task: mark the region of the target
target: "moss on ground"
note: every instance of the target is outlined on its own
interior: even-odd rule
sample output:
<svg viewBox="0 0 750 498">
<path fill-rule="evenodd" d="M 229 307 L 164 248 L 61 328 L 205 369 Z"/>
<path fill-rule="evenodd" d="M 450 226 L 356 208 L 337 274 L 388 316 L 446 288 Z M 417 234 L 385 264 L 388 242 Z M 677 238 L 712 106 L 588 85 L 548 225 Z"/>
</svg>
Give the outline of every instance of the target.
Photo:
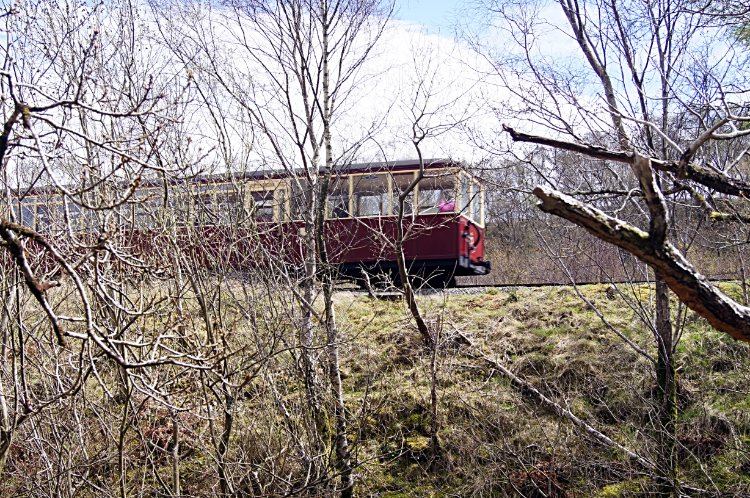
<svg viewBox="0 0 750 498">
<path fill-rule="evenodd" d="M 492 289 L 476 294 L 433 294 L 418 297 L 427 325 L 440 332 L 436 379 L 439 449 L 432 448 L 431 357 L 402 301 L 373 300 L 359 293 L 336 293 L 344 400 L 349 422 L 348 442 L 356 465 L 356 496 L 400 497 L 467 496 L 545 496 L 647 496 L 654 491 L 652 471 L 638 466 L 621 451 L 604 445 L 539 402 L 529 389 L 516 387 L 485 357 L 499 363 L 617 443 L 649 459 L 659 458 L 658 409 L 653 364 L 612 332 L 572 287 Z M 181 467 L 184 495 L 209 496 L 216 493 L 216 447 L 208 436 L 219 433 L 223 422 L 222 382 L 239 393 L 230 411 L 235 418 L 227 461 L 240 462 L 232 468 L 238 482 L 252 470 L 267 482 L 297 483 L 305 479 L 304 459 L 316 450 L 309 437 L 314 427 L 299 366 L 294 316 L 275 311 L 256 297 L 239 306 L 226 306 L 219 334 L 243 354 L 233 357 L 228 379 L 212 379 L 211 392 L 198 390 L 194 372 L 183 377 L 164 369 L 164 378 L 185 410 L 181 420 L 186 447 Z M 711 329 L 703 318 L 682 310 L 673 302 L 674 321 L 683 328 L 676 356 L 678 386 L 677 458 L 679 479 L 688 486 L 738 496 L 750 494 L 750 348 Z M 170 476 L 167 453 L 171 423 L 164 407 L 135 392 L 133 406 L 142 436 L 133 429 L 127 435 L 128 481 L 167 494 Z M 656 354 L 652 333 L 641 317 L 650 317 L 653 286 L 626 286 L 614 293 L 608 285 L 587 285 L 578 289 L 625 337 L 652 356 Z M 113 363 L 101 361 L 97 375 L 85 384 L 91 403 L 79 413 L 100 417 L 103 427 L 116 427 L 125 403 L 105 395 L 102 385 L 118 386 L 118 371 Z M 91 446 L 95 485 L 115 489 L 113 437 L 92 429 L 83 434 Z M 185 326 L 188 339 L 207 345 L 205 325 L 192 302 L 185 301 L 186 316 L 147 316 L 143 330 L 152 334 Z M 738 299 L 742 288 L 735 284 L 721 284 L 724 291 Z M 319 328 L 317 356 L 323 366 L 325 338 Z M 251 329 L 247 320 L 251 310 L 259 318 Z M 264 356 L 272 347 L 270 337 L 280 340 L 274 353 Z M 325 385 L 325 367 L 317 372 Z M 284 493 L 298 493 L 291 483 Z M 474 343 L 467 348 L 459 334 Z M 284 296 L 269 296 L 270 303 Z"/>
<path fill-rule="evenodd" d="M 570 287 L 491 289 L 481 294 L 421 296 L 420 304 L 430 326 L 440 327 L 443 341 L 438 358 L 439 427 L 443 453 L 437 461 L 427 461 L 417 455 L 424 452 L 430 425 L 430 353 L 423 347 L 402 303 L 351 295 L 339 303 L 348 309 L 340 321 L 349 338 L 343 365 L 354 373 L 345 380 L 348 404 L 373 407 L 367 416 L 367 436 L 380 440 L 379 450 L 388 455 L 377 465 L 363 465 L 362 476 L 372 496 L 412 496 L 449 495 L 500 496 L 532 485 L 540 474 L 554 481 L 567 495 L 632 496 L 650 492 L 649 482 L 636 477 L 641 471 L 620 452 L 596 443 L 568 421 L 553 414 L 529 393 L 518 389 L 474 353 L 478 351 L 497 360 L 623 446 L 645 455 L 655 455 L 655 382 L 652 364 L 617 337 Z M 684 329 L 677 357 L 680 406 L 678 438 L 683 450 L 679 456 L 681 480 L 691 487 L 709 489 L 709 476 L 725 490 L 742 490 L 749 480 L 747 471 L 726 471 L 740 468 L 746 453 L 739 449 L 749 435 L 747 382 L 750 378 L 750 354 L 746 344 L 739 344 L 712 330 L 705 321 L 689 312 L 679 317 Z M 586 298 L 604 314 L 608 321 L 641 348 L 655 355 L 651 332 L 621 296 L 608 291 L 609 285 L 590 285 L 579 288 Z M 628 299 L 647 303 L 654 290 L 646 285 L 620 289 Z M 474 342 L 473 350 L 449 340 L 459 331 Z M 392 487 L 396 481 L 403 483 L 397 491 Z"/>
</svg>

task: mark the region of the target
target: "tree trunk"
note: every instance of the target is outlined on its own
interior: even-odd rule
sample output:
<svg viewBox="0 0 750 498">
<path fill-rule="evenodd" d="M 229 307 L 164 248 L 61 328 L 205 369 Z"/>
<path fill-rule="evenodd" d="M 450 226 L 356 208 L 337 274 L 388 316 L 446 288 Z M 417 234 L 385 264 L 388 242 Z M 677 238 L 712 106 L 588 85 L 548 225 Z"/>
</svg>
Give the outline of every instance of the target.
<svg viewBox="0 0 750 498">
<path fill-rule="evenodd" d="M 312 311 L 307 306 L 303 306 L 300 334 L 302 373 L 308 401 L 313 416 L 313 439 L 310 465 L 312 465 L 311 474 L 316 481 L 324 481 L 327 475 L 326 465 L 319 460 L 329 453 L 331 434 L 330 420 L 329 415 L 323 403 L 316 363 L 312 355 L 315 346 L 314 341 L 314 328 Z M 315 279 L 318 267 L 317 262 L 318 257 L 316 239 L 317 226 L 316 219 L 306 221 L 305 245 L 306 249 L 305 264 L 305 274 L 303 284 L 303 298 L 310 306 L 313 302 L 315 297 Z M 309 204 L 313 206 L 309 213 L 316 213 L 318 204 L 311 198 Z"/>
<path fill-rule="evenodd" d="M 341 498 L 350 498 L 353 494 L 353 485 L 351 459 L 348 447 L 346 413 L 341 382 L 338 344 L 340 340 L 337 328 L 333 301 L 334 269 L 329 262 L 325 237 L 325 220 L 328 202 L 330 184 L 334 168 L 332 146 L 329 77 L 329 25 L 328 6 L 326 0 L 320 0 L 320 9 L 322 32 L 323 54 L 323 113 L 325 157 L 325 172 L 322 182 L 319 199 L 317 222 L 318 251 L 323 272 L 323 288 L 327 337 L 328 372 L 332 395 L 334 399 L 336 466 L 341 474 Z"/>
<path fill-rule="evenodd" d="M 222 496 L 227 497 L 234 495 L 227 469 L 226 457 L 228 452 L 233 426 L 233 415 L 232 411 L 234 407 L 234 398 L 227 393 L 225 393 L 224 405 L 223 409 L 224 415 L 223 429 L 218 444 L 218 455 L 219 459 L 218 464 L 219 483 Z"/>
<path fill-rule="evenodd" d="M 403 223 L 405 201 L 410 192 L 412 192 L 418 183 L 424 177 L 424 165 L 420 147 L 417 142 L 415 145 L 420 163 L 420 169 L 417 176 L 409 186 L 398 197 L 399 209 L 397 220 L 397 236 L 395 245 L 398 269 L 405 300 L 411 314 L 415 321 L 424 344 L 428 347 L 432 347 L 433 343 L 433 338 L 422 316 L 415 298 L 406 267 L 404 251 L 405 233 Z"/>
<path fill-rule="evenodd" d="M 740 262 L 740 269 L 741 281 L 743 297 L 743 305 L 747 307 L 748 305 L 748 292 L 746 275 L 743 255 L 740 246 L 737 246 L 737 252 Z"/>
<path fill-rule="evenodd" d="M 12 422 L 7 401 L 5 396 L 0 396 L 0 476 L 2 476 L 13 439 L 14 433 L 15 417 Z M 2 329 L 2 350 L 0 353 L 0 359 L 4 362 L 8 362 L 7 353 L 7 345 L 11 344 L 10 310 L 13 306 L 13 294 L 11 291 L 12 287 L 8 287 L 3 293 L 3 300 L 4 304 L 0 321 L 0 329 Z M 5 392 L 1 375 L 0 377 L 0 394 Z M 13 365 L 13 378 L 15 378 L 15 362 Z"/>
<path fill-rule="evenodd" d="M 658 353 L 656 373 L 657 377 L 657 399 L 659 403 L 659 440 L 661 451 L 661 468 L 664 474 L 661 478 L 659 489 L 660 494 L 666 496 L 679 496 L 679 486 L 676 474 L 676 438 L 675 425 L 677 416 L 676 383 L 673 350 L 673 335 L 670 312 L 669 286 L 662 278 L 656 277 L 656 326 Z"/>
<path fill-rule="evenodd" d="M 405 258 L 403 250 L 403 231 L 401 217 L 399 215 L 398 232 L 398 239 L 396 245 L 396 249 L 398 268 L 405 300 L 410 312 L 415 320 L 419 332 L 425 345 L 432 348 L 433 339 L 419 309 L 406 269 Z"/>
<path fill-rule="evenodd" d="M 127 498 L 127 462 L 125 456 L 125 440 L 128 429 L 128 417 L 130 402 L 130 398 L 132 394 L 132 385 L 127 376 L 122 380 L 127 386 L 126 397 L 123 403 L 123 410 L 121 418 L 117 443 L 118 460 L 117 467 L 119 475 L 118 480 L 120 498 Z"/>
<path fill-rule="evenodd" d="M 441 323 L 439 323 L 435 329 L 432 347 L 431 364 L 431 401 L 430 444 L 432 463 L 440 456 L 441 448 L 438 433 L 439 428 L 438 417 L 437 375 L 437 355 L 440 342 Z"/>
<path fill-rule="evenodd" d="M 14 435 L 15 431 L 14 428 L 7 428 L 3 427 L 0 431 L 0 476 L 2 476 L 7 460 L 13 440 Z"/>
<path fill-rule="evenodd" d="M 173 492 L 173 496 L 178 497 L 181 495 L 180 475 L 180 466 L 179 447 L 180 443 L 179 436 L 179 429 L 176 411 L 171 410 L 172 427 L 173 431 L 172 440 L 172 451 L 171 458 L 172 456 Z"/>
</svg>

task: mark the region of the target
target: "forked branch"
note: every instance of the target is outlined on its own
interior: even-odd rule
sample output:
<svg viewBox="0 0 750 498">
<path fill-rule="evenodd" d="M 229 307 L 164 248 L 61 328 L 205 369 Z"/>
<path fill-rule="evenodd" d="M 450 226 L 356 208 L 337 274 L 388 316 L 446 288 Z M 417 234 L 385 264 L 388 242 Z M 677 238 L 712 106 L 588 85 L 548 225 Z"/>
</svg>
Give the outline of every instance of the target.
<svg viewBox="0 0 750 498">
<path fill-rule="evenodd" d="M 708 320 L 713 327 L 741 341 L 750 342 L 750 309 L 735 302 L 714 286 L 690 264 L 676 248 L 667 242 L 656 244 L 648 234 L 638 228 L 619 220 L 558 191 L 544 187 L 536 187 L 533 192 L 540 200 L 538 204 L 543 211 L 561 217 L 582 227 L 600 239 L 618 246 L 631 253 L 653 268 L 656 273 L 663 278 L 684 303 L 695 312 Z"/>
</svg>

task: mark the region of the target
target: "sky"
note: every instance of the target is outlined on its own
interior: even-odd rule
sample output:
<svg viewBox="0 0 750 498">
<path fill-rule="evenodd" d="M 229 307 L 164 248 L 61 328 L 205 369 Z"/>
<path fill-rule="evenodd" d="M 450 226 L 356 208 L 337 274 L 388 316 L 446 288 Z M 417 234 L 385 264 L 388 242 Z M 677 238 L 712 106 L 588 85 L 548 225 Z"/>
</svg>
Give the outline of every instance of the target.
<svg viewBox="0 0 750 498">
<path fill-rule="evenodd" d="M 449 36 L 452 32 L 451 24 L 452 22 L 452 15 L 459 3 L 457 0 L 397 0 L 396 5 L 396 10 L 394 18 L 419 24 L 426 27 L 432 33 L 439 33 L 445 36 Z"/>
</svg>

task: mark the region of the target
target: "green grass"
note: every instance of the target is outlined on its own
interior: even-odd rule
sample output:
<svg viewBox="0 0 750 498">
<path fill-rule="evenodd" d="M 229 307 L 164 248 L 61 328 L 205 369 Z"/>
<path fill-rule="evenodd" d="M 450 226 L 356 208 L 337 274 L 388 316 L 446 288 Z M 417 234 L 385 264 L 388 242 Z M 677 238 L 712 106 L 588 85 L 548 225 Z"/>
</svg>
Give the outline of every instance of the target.
<svg viewBox="0 0 750 498">
<path fill-rule="evenodd" d="M 508 293 L 494 289 L 480 295 L 422 296 L 419 303 L 429 324 L 442 323 L 444 335 L 461 329 L 483 353 L 496 358 L 551 397 L 563 402 L 576 414 L 627 447 L 648 453 L 653 441 L 648 435 L 654 379 L 652 366 L 605 327 L 595 313 L 568 288 L 520 288 Z M 453 472 L 438 479 L 447 494 L 497 495 L 514 469 L 560 457 L 578 465 L 560 465 L 570 492 L 622 497 L 645 485 L 622 476 L 603 476 L 587 469 L 583 462 L 609 460 L 614 467 L 630 466 L 622 454 L 592 444 L 567 421 L 559 418 L 459 347 L 446 347 L 439 353 L 439 421 L 447 453 L 443 459 Z M 429 354 L 422 346 L 402 302 L 376 302 L 363 298 L 354 298 L 341 322 L 352 328 L 367 322 L 368 334 L 360 334 L 354 343 L 383 348 L 376 370 L 387 373 L 372 385 L 371 397 L 391 396 L 399 410 L 379 417 L 392 423 L 381 428 L 381 436 L 389 437 L 395 429 L 419 440 L 429 425 Z M 748 410 L 748 396 L 716 395 L 716 387 L 746 389 L 740 385 L 750 377 L 750 363 L 746 345 L 736 345 L 706 325 L 705 320 L 690 318 L 677 354 L 681 386 L 687 393 L 678 421 L 686 438 L 694 425 L 710 429 L 721 417 L 730 420 L 736 433 L 747 434 L 750 427 L 747 421 L 732 414 Z M 622 333 L 653 355 L 656 351 L 649 331 L 620 297 L 608 298 L 605 285 L 582 286 L 581 291 Z M 738 489 L 748 478 L 742 472 L 728 479 L 725 460 L 735 453 L 727 449 L 720 459 L 705 457 L 704 466 L 710 475 L 715 471 L 725 489 Z M 695 486 L 711 486 L 699 468 L 685 462 L 683 479 Z M 400 467 L 372 468 L 366 474 L 373 482 L 388 481 Z M 425 471 L 412 475 L 415 490 L 434 484 L 437 476 Z M 648 298 L 653 290 L 646 285 L 623 291 L 634 297 Z M 716 362 L 727 356 L 731 352 L 731 370 L 715 371 Z M 357 361 L 355 354 L 344 361 Z"/>
<path fill-rule="evenodd" d="M 658 453 L 658 436 L 652 428 L 657 421 L 653 365 L 612 333 L 570 287 L 491 289 L 482 294 L 418 296 L 420 307 L 430 328 L 440 328 L 441 345 L 437 357 L 438 422 L 441 451 L 434 461 L 429 450 L 431 421 L 431 352 L 425 348 L 404 302 L 374 300 L 360 294 L 340 293 L 335 296 L 345 405 L 349 421 L 348 439 L 357 468 L 357 496 L 509 496 L 515 488 L 528 491 L 540 474 L 555 480 L 571 496 L 646 496 L 652 483 L 623 453 L 601 444 L 539 402 L 530 393 L 514 385 L 480 356 L 491 357 L 618 443 L 649 458 Z M 711 329 L 704 320 L 689 312 L 676 356 L 680 404 L 676 430 L 681 444 L 700 453 L 706 438 L 720 442 L 719 452 L 699 454 L 700 464 L 680 453 L 678 474 L 691 487 L 713 489 L 709 478 L 727 495 L 747 493 L 750 480 L 750 349 Z M 304 384 L 299 376 L 297 350 L 284 345 L 269 360 L 265 373 L 250 380 L 234 406 L 235 424 L 228 458 L 263 473 L 282 468 L 284 479 L 303 479 L 294 437 L 307 442 L 309 417 Z M 200 443 L 182 463 L 184 488 L 193 495 L 210 496 L 216 481 L 212 473 L 215 450 L 207 435 L 222 428 L 219 414 L 212 429 L 204 412 L 202 417 L 185 414 L 184 425 Z M 653 356 L 656 352 L 650 330 L 620 297 L 607 295 L 608 285 L 581 286 L 580 291 L 628 338 Z M 253 341 L 281 333 L 287 344 L 297 344 L 293 318 L 282 314 L 259 322 L 257 336 L 251 336 L 239 307 L 228 307 L 223 318 L 231 340 L 252 352 Z M 91 377 L 85 388 L 94 403 L 81 409 L 81 415 L 101 418 L 115 428 L 123 406 L 109 401 L 97 380 Z M 141 440 L 131 431 L 128 441 L 132 478 L 146 489 L 160 489 L 141 455 Z M 162 376 L 188 395 L 178 400 L 198 413 L 206 404 L 194 376 L 176 377 L 166 370 Z M 112 439 L 93 429 L 83 434 L 91 440 L 90 454 L 107 456 L 101 461 L 113 461 Z M 139 416 L 144 428 L 164 427 L 167 420 L 159 403 L 151 403 Z M 184 319 L 196 340 L 205 341 L 204 324 L 194 309 Z M 644 299 L 645 307 L 653 295 L 652 287 L 644 285 L 621 289 L 627 296 Z M 101 381 L 110 386 L 117 384 L 117 369 L 105 361 L 99 363 Z M 175 317 L 147 317 L 149 333 L 158 333 L 158 327 L 174 327 Z M 319 376 L 325 382 L 324 333 L 318 328 Z M 459 331 L 475 344 L 471 349 L 452 340 Z M 168 482 L 168 459 L 156 466 L 160 476 Z M 101 471 L 102 481 L 113 487 L 113 470 Z M 725 291 L 737 297 L 740 286 L 723 283 Z M 273 397 L 265 374 L 273 377 L 279 399 Z M 228 381 L 232 385 L 242 385 L 244 371 Z M 279 401 L 289 409 L 290 420 L 279 410 Z M 333 407 L 327 384 L 322 396 Z M 255 302 L 253 312 L 268 311 Z"/>
</svg>

